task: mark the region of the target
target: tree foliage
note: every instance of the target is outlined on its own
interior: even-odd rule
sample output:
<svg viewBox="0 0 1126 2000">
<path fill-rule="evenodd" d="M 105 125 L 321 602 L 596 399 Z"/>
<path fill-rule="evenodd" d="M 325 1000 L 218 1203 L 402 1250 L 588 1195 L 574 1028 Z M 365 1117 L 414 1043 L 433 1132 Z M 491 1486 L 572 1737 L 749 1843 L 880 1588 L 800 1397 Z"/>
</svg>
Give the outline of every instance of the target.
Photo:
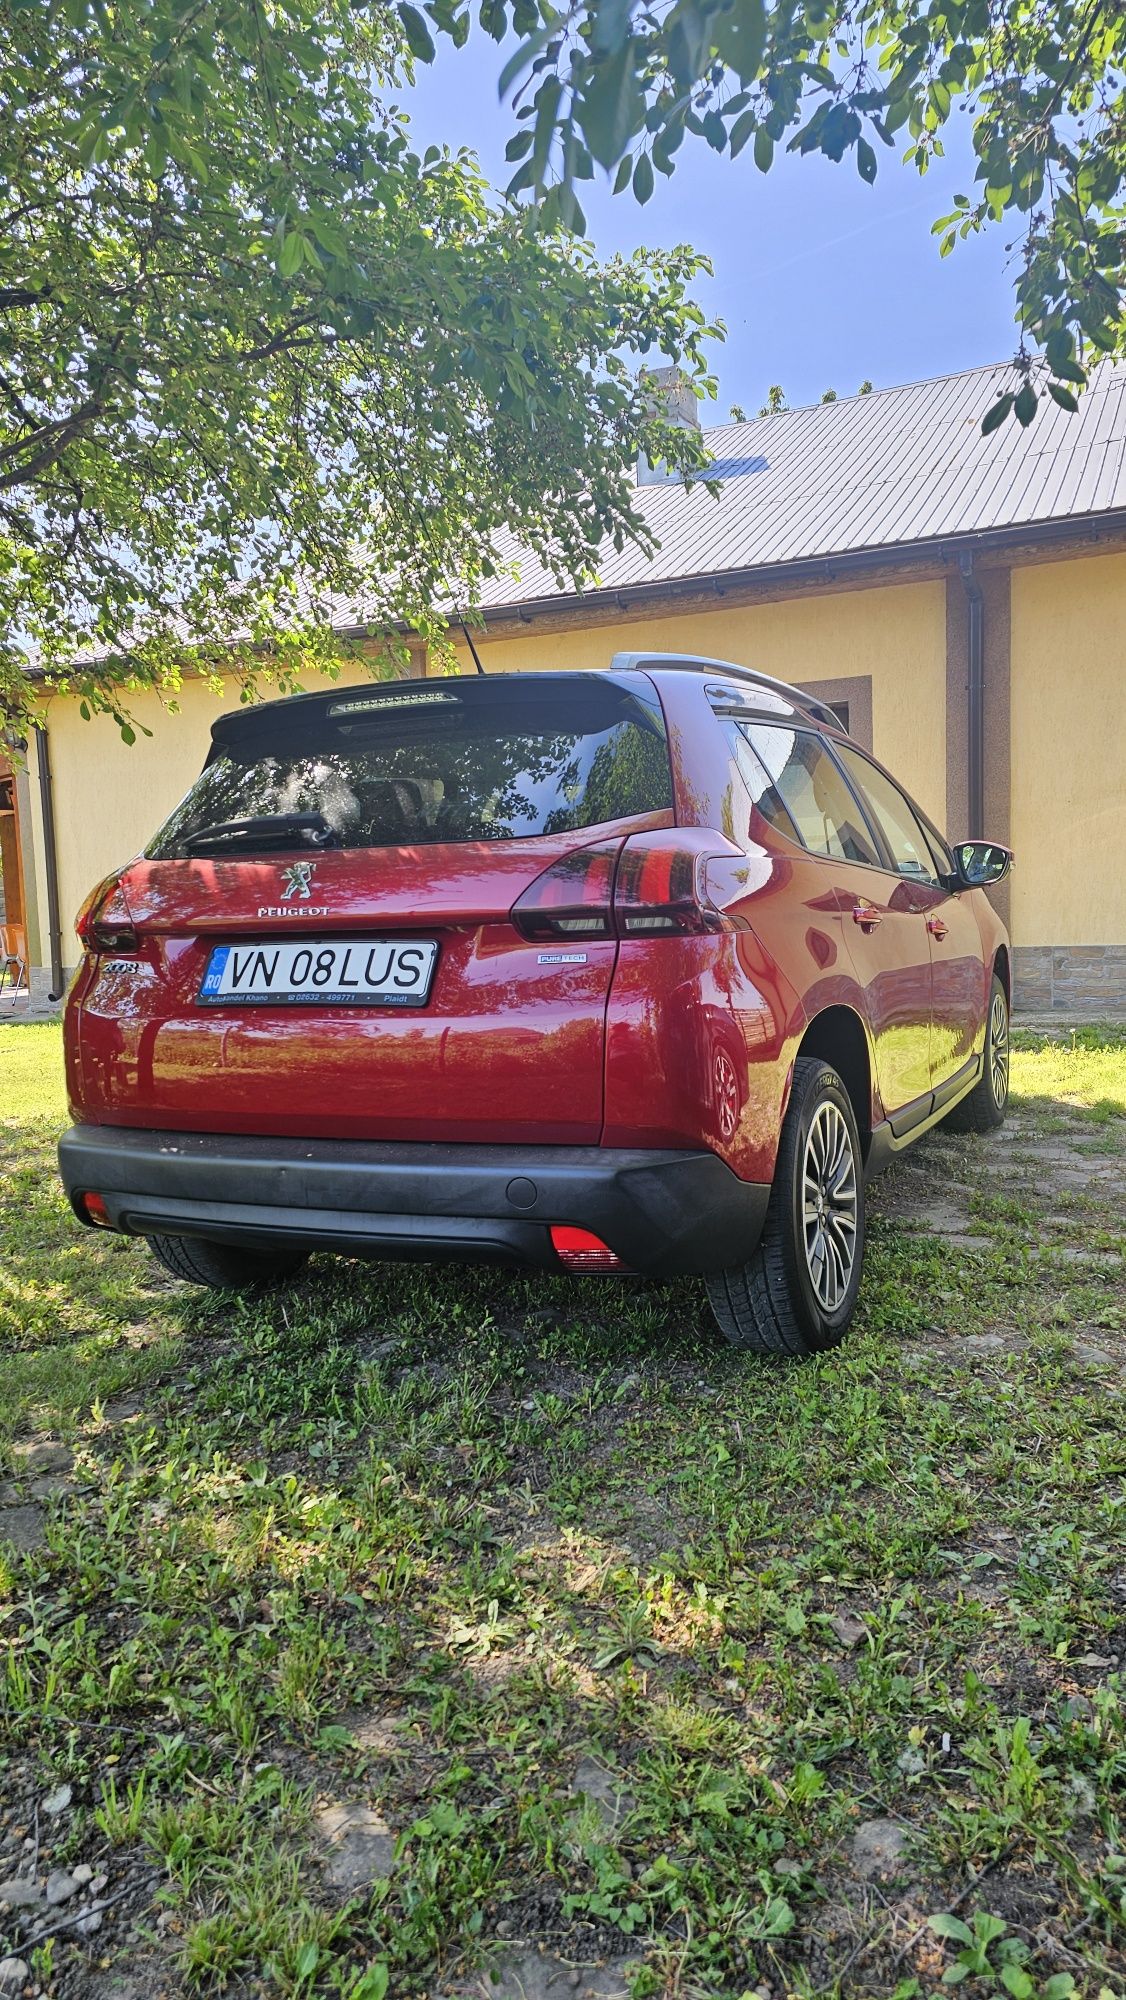
<svg viewBox="0 0 1126 2000">
<path fill-rule="evenodd" d="M 1126 9 L 1120 0 L 737 0 L 578 0 L 560 9 L 544 0 L 536 13 L 522 0 L 477 0 L 480 22 L 495 36 L 515 28 L 521 44 L 501 75 L 502 93 L 515 89 L 518 129 L 509 147 L 515 193 L 529 191 L 548 218 L 583 226 L 576 188 L 603 166 L 643 204 L 651 198 L 657 174 L 669 176 L 686 138 L 736 158 L 748 148 L 758 170 L 768 172 L 779 149 L 852 161 L 864 182 L 875 180 L 881 153 L 904 154 L 923 173 L 941 149 L 952 116 L 969 115 L 977 161 L 975 189 L 934 225 L 944 254 L 969 234 L 1000 224 L 1013 247 L 1019 340 L 1014 385 L 986 420 L 993 429 L 1011 413 L 1025 425 L 1035 416 L 1040 382 L 1059 405 L 1071 410 L 1093 357 L 1126 352 Z M 430 0 L 429 14 L 456 35 L 464 31 L 473 0 Z M 1047 371 L 1032 366 L 1036 348 L 1046 357 Z"/>
<path fill-rule="evenodd" d="M 175 685 L 187 640 L 204 669 L 236 659 L 249 687 L 263 670 L 279 678 L 339 652 L 331 621 L 345 603 L 370 631 L 440 634 L 450 608 L 472 605 L 493 568 L 495 532 L 509 527 L 564 580 L 588 575 L 601 536 L 645 538 L 630 475 L 638 449 L 690 472 L 705 455 L 695 435 L 664 423 L 638 376 L 640 357 L 670 358 L 707 391 L 701 342 L 708 331 L 688 292 L 701 261 L 686 249 L 599 264 L 588 246 L 537 216 L 490 204 L 473 160 L 434 149 L 419 159 L 390 100 L 403 70 L 434 47 L 416 8 L 333 0 L 0 0 L 0 715 L 19 725 L 30 709 L 27 663 L 127 722 L 129 685 Z"/>
</svg>

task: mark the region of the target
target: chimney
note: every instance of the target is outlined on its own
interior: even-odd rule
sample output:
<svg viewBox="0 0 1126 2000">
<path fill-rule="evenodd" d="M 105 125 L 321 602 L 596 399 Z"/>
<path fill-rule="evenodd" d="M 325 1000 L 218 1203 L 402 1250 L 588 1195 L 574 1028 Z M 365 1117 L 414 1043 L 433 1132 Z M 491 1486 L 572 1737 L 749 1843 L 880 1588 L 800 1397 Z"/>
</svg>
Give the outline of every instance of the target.
<svg viewBox="0 0 1126 2000">
<path fill-rule="evenodd" d="M 679 428 L 700 430 L 697 398 L 688 380 L 676 366 L 642 370 L 642 387 L 647 390 L 650 410 L 663 416 L 665 421 Z M 652 466 L 643 452 L 637 459 L 637 485 L 644 485 L 667 482 L 674 477 L 663 460 Z"/>
</svg>

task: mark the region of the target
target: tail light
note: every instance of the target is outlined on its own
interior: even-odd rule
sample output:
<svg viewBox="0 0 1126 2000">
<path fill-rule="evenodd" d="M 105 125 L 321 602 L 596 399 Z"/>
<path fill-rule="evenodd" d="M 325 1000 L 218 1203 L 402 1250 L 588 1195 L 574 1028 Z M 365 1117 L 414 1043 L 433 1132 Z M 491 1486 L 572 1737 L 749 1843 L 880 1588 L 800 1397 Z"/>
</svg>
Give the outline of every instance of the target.
<svg viewBox="0 0 1126 2000">
<path fill-rule="evenodd" d="M 620 841 L 611 841 L 569 852 L 536 878 L 515 904 L 511 913 L 513 925 L 525 937 L 536 942 L 562 939 L 609 937 L 613 935 L 612 891 Z"/>
<path fill-rule="evenodd" d="M 709 852 L 710 835 L 697 847 L 674 832 L 636 836 L 630 842 L 611 841 L 572 851 L 552 865 L 529 886 L 512 909 L 512 921 L 522 935 L 534 941 L 569 938 L 622 937 L 664 934 L 704 934 L 736 929 L 740 923 L 716 904 L 710 891 L 709 868 L 717 869 L 717 881 L 734 866 L 745 876 L 743 857 Z M 744 879 L 723 884 L 724 895 L 745 893 Z"/>
<path fill-rule="evenodd" d="M 75 921 L 75 930 L 84 948 L 92 952 L 130 953 L 139 949 L 139 940 L 117 875 L 106 878 L 88 897 Z"/>
<path fill-rule="evenodd" d="M 655 843 L 626 847 L 620 859 L 614 893 L 614 912 L 619 936 L 671 933 L 683 935 L 717 932 L 732 928 L 731 923 L 709 899 L 706 882 L 706 855 L 689 848 Z"/>
<path fill-rule="evenodd" d="M 584 1229 L 568 1225 L 553 1225 L 550 1230 L 552 1245 L 565 1269 L 576 1274 L 587 1272 L 625 1272 L 628 1268 L 609 1247 L 595 1234 Z"/>
</svg>

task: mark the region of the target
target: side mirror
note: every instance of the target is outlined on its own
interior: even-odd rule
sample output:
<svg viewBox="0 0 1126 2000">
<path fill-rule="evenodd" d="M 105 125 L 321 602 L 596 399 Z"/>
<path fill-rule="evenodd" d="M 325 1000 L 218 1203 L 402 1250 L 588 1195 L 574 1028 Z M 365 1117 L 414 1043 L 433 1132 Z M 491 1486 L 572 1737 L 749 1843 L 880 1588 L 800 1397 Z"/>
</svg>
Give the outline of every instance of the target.
<svg viewBox="0 0 1126 2000">
<path fill-rule="evenodd" d="M 957 882 L 959 889 L 989 887 L 1001 881 L 1009 872 L 1013 862 L 1012 851 L 998 843 L 981 840 L 972 840 L 955 844 L 953 850 L 957 871 Z"/>
</svg>

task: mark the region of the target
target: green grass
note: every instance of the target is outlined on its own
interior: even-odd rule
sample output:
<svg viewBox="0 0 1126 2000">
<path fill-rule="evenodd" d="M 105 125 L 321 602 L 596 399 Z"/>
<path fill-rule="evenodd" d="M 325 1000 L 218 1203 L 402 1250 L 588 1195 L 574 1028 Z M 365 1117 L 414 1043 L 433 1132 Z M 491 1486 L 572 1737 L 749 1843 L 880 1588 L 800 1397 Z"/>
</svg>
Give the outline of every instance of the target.
<svg viewBox="0 0 1126 2000">
<path fill-rule="evenodd" d="M 916 1154 L 944 1198 L 957 1186 L 987 1249 L 966 1254 L 895 1219 L 907 1181 L 893 1172 L 877 1189 L 860 1323 L 846 1348 L 803 1367 L 764 1366 L 721 1346 L 693 1285 L 592 1284 L 316 1259 L 299 1284 L 257 1300 L 199 1299 L 162 1278 L 143 1248 L 79 1231 L 53 1181 L 51 1145 L 61 1119 L 56 1029 L 0 1029 L 3 1266 L 0 1287 L 0 1451 L 23 1500 L 23 1447 L 36 1436 L 67 1439 L 76 1455 L 72 1491 L 49 1501 L 46 1547 L 8 1560 L 0 1620 L 0 1799 L 73 1786 L 60 1852 L 137 1885 L 89 1948 L 66 1933 L 52 1941 L 44 1991 L 85 1994 L 89 1949 L 150 1984 L 275 1995 L 436 1996 L 530 1940 L 567 1963 L 630 1956 L 636 1996 L 932 1995 L 954 1971 L 972 2000 L 1050 2000 L 1123 1991 L 1126 1595 L 1122 1373 L 1083 1360 L 1083 1345 L 1123 1360 L 1123 1203 L 1116 1140 L 1126 1136 L 1126 1045 L 1113 1034 L 1017 1049 L 1013 1101 L 1032 1150 L 1027 1171 L 1001 1178 L 999 1144 L 937 1137 Z M 397 1839 L 393 1871 L 350 1898 L 330 1889 L 316 1860 L 316 1807 L 349 1798 L 377 1809 Z M 907 1839 L 901 1877 L 868 1884 L 851 1863 L 856 1826 L 890 1818 Z M 593 1758 L 622 1794 L 616 1817 L 573 1789 L 577 1767 Z M 1044 1128 L 1091 1181 L 1053 1185 Z M 0 1809 L 0 1879 L 19 1849 Z M 1104 1253 L 1106 1268 L 1058 1255 L 1065 1248 Z"/>
<path fill-rule="evenodd" d="M 1126 1116 L 1126 1026 L 1101 1025 L 1050 1035 L 1017 1029 L 1012 1041 L 1017 1058 L 1015 1069 L 1023 1099 L 1102 1121 Z"/>
<path fill-rule="evenodd" d="M 0 1025 L 0 1123 L 21 1124 L 45 1120 L 62 1124 L 66 1110 L 60 1028 L 53 1024 Z"/>
</svg>

